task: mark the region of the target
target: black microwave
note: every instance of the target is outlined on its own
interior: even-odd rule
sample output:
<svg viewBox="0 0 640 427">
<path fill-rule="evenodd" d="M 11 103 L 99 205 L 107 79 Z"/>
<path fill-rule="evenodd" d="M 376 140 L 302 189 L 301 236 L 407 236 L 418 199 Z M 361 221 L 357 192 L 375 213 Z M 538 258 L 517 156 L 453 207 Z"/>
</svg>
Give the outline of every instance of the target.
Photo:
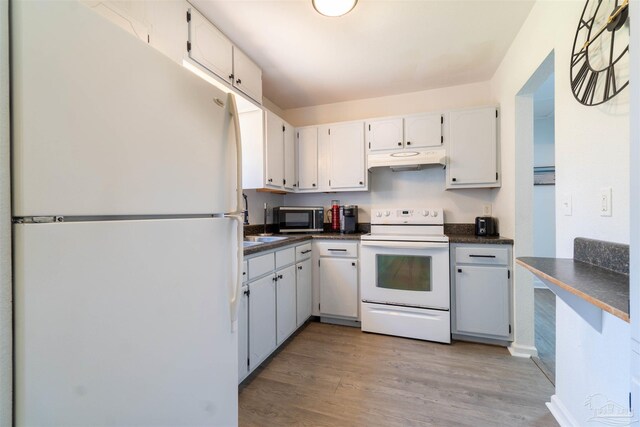
<svg viewBox="0 0 640 427">
<path fill-rule="evenodd" d="M 279 233 L 291 233 L 322 232 L 324 229 L 324 207 L 297 207 L 285 206 L 283 207 L 275 207 L 273 211 L 274 217 L 274 221 Z"/>
</svg>

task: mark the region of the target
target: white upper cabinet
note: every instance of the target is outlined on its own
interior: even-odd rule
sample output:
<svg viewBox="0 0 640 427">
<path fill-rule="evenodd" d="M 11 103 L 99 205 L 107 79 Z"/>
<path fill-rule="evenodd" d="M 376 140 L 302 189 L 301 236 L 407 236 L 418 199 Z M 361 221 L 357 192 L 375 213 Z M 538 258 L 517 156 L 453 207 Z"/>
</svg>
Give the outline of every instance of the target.
<svg viewBox="0 0 640 427">
<path fill-rule="evenodd" d="M 429 113 L 403 117 L 373 120 L 366 122 L 368 148 L 370 152 L 411 149 L 430 147 L 440 147 L 443 143 L 442 125 L 443 117 L 441 113 Z"/>
<path fill-rule="evenodd" d="M 150 27 L 148 19 L 149 15 L 147 2 L 127 1 L 99 0 L 82 0 L 83 3 L 96 12 L 131 34 L 137 37 L 145 43 L 149 43 L 150 33 Z"/>
<path fill-rule="evenodd" d="M 394 119 L 375 120 L 367 123 L 368 148 L 372 151 L 388 150 L 401 149 L 403 146 L 403 118 L 392 118 Z"/>
<path fill-rule="evenodd" d="M 233 86 L 241 91 L 259 103 L 262 104 L 262 71 L 251 59 L 235 46 L 233 48 Z"/>
<path fill-rule="evenodd" d="M 449 132 L 448 143 L 447 188 L 465 188 L 496 187 L 500 186 L 497 131 L 497 109 L 493 107 L 479 108 L 448 112 L 448 128 Z"/>
<path fill-rule="evenodd" d="M 284 121 L 284 188 L 289 191 L 293 191 L 297 189 L 296 168 L 295 134 L 294 128 Z"/>
<path fill-rule="evenodd" d="M 188 45 L 189 57 L 222 79 L 228 82 L 233 78 L 233 45 L 230 40 L 194 8 L 189 8 L 189 40 Z"/>
<path fill-rule="evenodd" d="M 283 188 L 284 184 L 284 128 L 282 119 L 270 111 L 266 110 L 266 168 L 265 187 Z"/>
<path fill-rule="evenodd" d="M 364 122 L 354 122 L 341 124 L 331 125 L 328 130 L 329 140 L 329 187 L 333 190 L 351 190 L 366 189 L 367 185 L 367 175 L 365 151 L 364 136 Z"/>
<path fill-rule="evenodd" d="M 431 113 L 405 117 L 404 119 L 404 132 L 405 148 L 413 148 L 440 147 L 443 143 L 442 127 L 443 123 L 443 116 L 439 113 Z"/>
<path fill-rule="evenodd" d="M 298 187 L 299 191 L 314 190 L 318 188 L 318 127 L 305 127 L 296 130 L 297 138 L 298 166 Z"/>
<path fill-rule="evenodd" d="M 150 45 L 164 54 L 180 65 L 182 65 L 184 59 L 188 56 L 187 45 L 189 38 L 189 33 L 188 14 L 191 7 L 186 1 L 174 0 L 166 0 L 164 1 L 147 1 L 138 3 L 147 3 L 148 7 L 151 24 Z"/>
</svg>

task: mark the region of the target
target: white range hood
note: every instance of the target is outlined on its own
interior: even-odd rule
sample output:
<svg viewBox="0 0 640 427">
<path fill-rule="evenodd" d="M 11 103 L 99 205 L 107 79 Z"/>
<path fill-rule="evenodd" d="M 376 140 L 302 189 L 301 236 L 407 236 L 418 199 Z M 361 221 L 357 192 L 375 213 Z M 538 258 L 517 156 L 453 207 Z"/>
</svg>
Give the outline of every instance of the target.
<svg viewBox="0 0 640 427">
<path fill-rule="evenodd" d="M 433 150 L 419 150 L 413 151 L 405 150 L 385 153 L 373 154 L 368 154 L 368 169 L 379 167 L 390 167 L 393 171 L 420 170 L 425 166 L 434 165 L 446 165 L 446 149 L 435 149 Z"/>
</svg>

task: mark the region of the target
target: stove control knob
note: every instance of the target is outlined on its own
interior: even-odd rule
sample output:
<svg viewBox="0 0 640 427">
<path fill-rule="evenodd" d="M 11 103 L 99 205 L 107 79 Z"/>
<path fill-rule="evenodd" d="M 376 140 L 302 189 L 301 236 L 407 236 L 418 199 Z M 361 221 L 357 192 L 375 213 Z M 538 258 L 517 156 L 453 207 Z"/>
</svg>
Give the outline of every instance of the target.
<svg viewBox="0 0 640 427">
<path fill-rule="evenodd" d="M 427 210 L 423 210 L 422 213 L 422 215 L 426 217 L 427 216 L 429 216 L 429 211 Z"/>
<path fill-rule="evenodd" d="M 431 216 L 435 218 L 436 217 L 438 216 L 438 212 L 436 211 L 432 211 L 431 214 Z"/>
<path fill-rule="evenodd" d="M 386 212 L 385 210 L 385 216 L 388 217 L 390 216 L 391 212 L 387 210 Z"/>
<path fill-rule="evenodd" d="M 377 211 L 375 215 L 377 215 L 375 216 L 379 218 L 382 217 L 382 212 L 378 211 L 378 213 Z"/>
</svg>

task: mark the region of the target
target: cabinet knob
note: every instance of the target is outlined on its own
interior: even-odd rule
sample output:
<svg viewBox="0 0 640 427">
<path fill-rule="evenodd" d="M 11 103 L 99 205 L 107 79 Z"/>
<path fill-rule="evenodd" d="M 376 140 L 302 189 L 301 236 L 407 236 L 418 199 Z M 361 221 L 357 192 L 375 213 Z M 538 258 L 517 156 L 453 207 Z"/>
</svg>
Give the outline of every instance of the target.
<svg viewBox="0 0 640 427">
<path fill-rule="evenodd" d="M 237 84 L 241 84 L 241 79 L 237 79 L 236 82 Z"/>
<path fill-rule="evenodd" d="M 250 294 L 250 290 L 245 290 L 244 293 L 244 295 L 249 296 Z"/>
<path fill-rule="evenodd" d="M 298 266 L 298 268 L 297 266 L 298 270 L 302 270 L 302 266 Z"/>
<path fill-rule="evenodd" d="M 356 263 L 354 262 L 352 262 L 352 266 L 356 266 Z"/>
<path fill-rule="evenodd" d="M 294 182 L 293 187 L 297 187 L 297 184 L 295 183 Z"/>
<path fill-rule="evenodd" d="M 454 182 L 458 180 L 456 178 L 452 178 L 453 183 Z"/>
<path fill-rule="evenodd" d="M 398 142 L 398 146 L 402 146 L 402 142 Z"/>
<path fill-rule="evenodd" d="M 283 279 L 283 276 L 281 275 L 276 276 L 279 278 L 277 279 Z"/>
<path fill-rule="evenodd" d="M 314 187 L 316 187 L 316 184 L 314 183 L 311 185 Z"/>
<path fill-rule="evenodd" d="M 283 179 L 283 185 L 286 185 L 286 179 Z"/>
<path fill-rule="evenodd" d="M 407 141 L 407 145 L 411 145 L 411 142 L 409 141 Z"/>
<path fill-rule="evenodd" d="M 269 180 L 268 178 L 268 182 L 272 182 L 274 180 L 270 178 Z M 455 180 L 455 179 L 454 178 L 454 180 Z"/>
<path fill-rule="evenodd" d="M 360 185 L 364 185 L 363 181 L 359 181 L 359 183 Z"/>
<path fill-rule="evenodd" d="M 230 74 L 228 78 L 231 80 L 233 80 L 234 76 L 233 74 Z"/>
<path fill-rule="evenodd" d="M 462 273 L 462 269 L 459 268 L 457 271 L 459 272 L 457 273 Z"/>
</svg>

